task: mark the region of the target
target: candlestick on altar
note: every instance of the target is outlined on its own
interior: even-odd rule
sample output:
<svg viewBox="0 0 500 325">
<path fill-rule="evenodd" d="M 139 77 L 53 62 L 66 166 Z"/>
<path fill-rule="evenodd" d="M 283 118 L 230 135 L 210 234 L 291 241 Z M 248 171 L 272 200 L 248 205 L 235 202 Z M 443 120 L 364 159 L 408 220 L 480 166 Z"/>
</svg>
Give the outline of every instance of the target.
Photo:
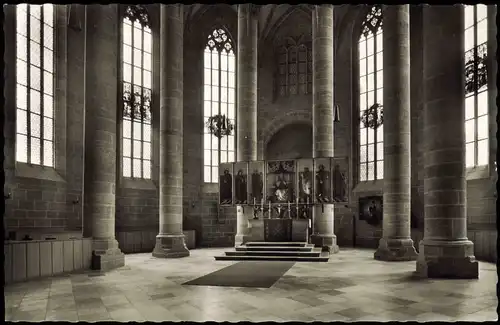
<svg viewBox="0 0 500 325">
<path fill-rule="evenodd" d="M 309 203 L 309 199 L 307 196 L 306 200 L 306 204 L 308 207 Z"/>
<path fill-rule="evenodd" d="M 263 212 L 264 208 L 264 200 L 262 197 L 261 202 L 261 209 Z"/>
<path fill-rule="evenodd" d="M 269 201 L 269 218 L 271 218 L 271 201 Z"/>
<path fill-rule="evenodd" d="M 292 202 L 288 201 L 288 216 L 290 220 L 291 218 L 291 203 Z"/>
<path fill-rule="evenodd" d="M 256 199 L 254 196 L 253 200 L 253 204 L 255 207 L 256 203 Z"/>
</svg>

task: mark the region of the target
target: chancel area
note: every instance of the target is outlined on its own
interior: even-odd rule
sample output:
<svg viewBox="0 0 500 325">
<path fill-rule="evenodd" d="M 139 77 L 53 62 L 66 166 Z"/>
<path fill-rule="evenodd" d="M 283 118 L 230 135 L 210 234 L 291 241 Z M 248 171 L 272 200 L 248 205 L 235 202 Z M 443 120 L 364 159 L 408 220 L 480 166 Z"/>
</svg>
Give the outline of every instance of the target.
<svg viewBox="0 0 500 325">
<path fill-rule="evenodd" d="M 496 5 L 424 5 L 194 4 L 96 5 L 18 4 L 4 6 L 4 196 L 4 301 L 5 321 L 497 321 L 496 137 L 497 53 Z"/>
</svg>

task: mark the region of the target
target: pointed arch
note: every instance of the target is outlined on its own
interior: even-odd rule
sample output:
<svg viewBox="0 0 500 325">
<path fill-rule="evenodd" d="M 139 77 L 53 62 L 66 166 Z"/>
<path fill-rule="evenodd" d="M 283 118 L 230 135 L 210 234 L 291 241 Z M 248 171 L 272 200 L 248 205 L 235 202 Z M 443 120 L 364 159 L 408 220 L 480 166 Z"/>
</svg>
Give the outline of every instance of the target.
<svg viewBox="0 0 500 325">
<path fill-rule="evenodd" d="M 227 30 L 223 26 L 218 26 L 213 28 L 207 37 L 204 52 L 204 106 L 203 111 L 205 122 L 212 116 L 219 114 L 227 116 L 235 126 L 236 124 L 236 60 L 234 43 Z M 204 182 L 211 183 L 218 183 L 218 167 L 220 163 L 231 162 L 235 160 L 235 134 L 221 138 L 218 138 L 211 134 L 205 125 L 204 132 Z"/>
<path fill-rule="evenodd" d="M 359 86 L 359 118 L 371 107 L 375 104 L 383 104 L 383 50 L 382 9 L 381 5 L 374 5 L 369 10 L 361 26 L 361 31 L 358 42 Z M 359 141 L 358 148 L 359 152 L 358 169 L 360 182 L 383 179 L 383 125 L 375 129 L 367 127 L 359 120 Z M 383 112 L 379 111 L 376 113 L 380 114 Z"/>
<path fill-rule="evenodd" d="M 146 8 L 140 5 L 128 5 L 123 12 L 121 34 L 121 91 L 122 95 L 121 108 L 122 129 L 121 137 L 122 173 L 124 177 L 151 179 L 152 165 L 151 161 L 152 153 L 152 117 L 151 110 L 152 88 L 152 40 L 151 21 Z"/>
<path fill-rule="evenodd" d="M 151 20 L 149 14 L 147 10 L 144 6 L 140 5 L 129 5 L 125 8 L 124 17 L 125 18 L 131 21 L 132 23 L 137 22 L 141 25 L 146 27 L 151 28 Z"/>
</svg>

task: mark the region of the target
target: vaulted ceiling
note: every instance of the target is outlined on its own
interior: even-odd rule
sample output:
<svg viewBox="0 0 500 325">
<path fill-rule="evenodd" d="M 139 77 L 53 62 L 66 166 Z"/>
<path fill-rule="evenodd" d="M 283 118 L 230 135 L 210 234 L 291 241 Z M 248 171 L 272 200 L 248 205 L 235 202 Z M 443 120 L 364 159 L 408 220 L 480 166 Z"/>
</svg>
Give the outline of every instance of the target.
<svg viewBox="0 0 500 325">
<path fill-rule="evenodd" d="M 311 16 L 314 5 L 302 4 L 297 5 L 283 4 L 268 4 L 260 6 L 258 15 L 259 37 L 261 39 L 265 39 L 272 35 L 289 16 L 297 12 Z M 195 4 L 191 5 L 186 5 L 184 10 L 185 18 L 187 22 L 194 20 L 201 16 L 214 5 Z M 334 7 L 337 12 L 336 17 L 351 16 L 347 14 L 352 6 L 344 5 L 336 6 Z M 230 5 L 236 12 L 237 10 L 237 5 Z M 337 26 L 341 25 L 341 21 L 336 21 Z"/>
</svg>

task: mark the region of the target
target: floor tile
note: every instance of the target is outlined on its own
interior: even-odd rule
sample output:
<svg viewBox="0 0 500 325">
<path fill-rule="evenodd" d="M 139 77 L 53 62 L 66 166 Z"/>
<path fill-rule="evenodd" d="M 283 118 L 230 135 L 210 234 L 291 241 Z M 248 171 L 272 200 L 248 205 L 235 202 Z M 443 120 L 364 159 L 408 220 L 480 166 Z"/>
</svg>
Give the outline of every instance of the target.
<svg viewBox="0 0 500 325">
<path fill-rule="evenodd" d="M 228 249 L 196 249 L 186 258 L 168 260 L 153 258 L 150 253 L 126 255 L 126 266 L 106 273 L 88 272 L 75 273 L 5 286 L 5 320 L 20 321 L 106 321 L 228 321 L 275 322 L 347 321 L 491 321 L 497 319 L 496 308 L 498 302 L 495 290 L 497 281 L 494 264 L 479 262 L 481 277 L 477 280 L 412 279 L 415 262 L 387 263 L 373 259 L 373 250 L 363 249 L 343 249 L 326 263 L 297 263 L 279 280 L 270 288 L 238 288 L 207 286 L 190 286 L 183 283 L 234 264 L 230 261 L 215 261 L 213 256 L 222 254 Z"/>
</svg>

